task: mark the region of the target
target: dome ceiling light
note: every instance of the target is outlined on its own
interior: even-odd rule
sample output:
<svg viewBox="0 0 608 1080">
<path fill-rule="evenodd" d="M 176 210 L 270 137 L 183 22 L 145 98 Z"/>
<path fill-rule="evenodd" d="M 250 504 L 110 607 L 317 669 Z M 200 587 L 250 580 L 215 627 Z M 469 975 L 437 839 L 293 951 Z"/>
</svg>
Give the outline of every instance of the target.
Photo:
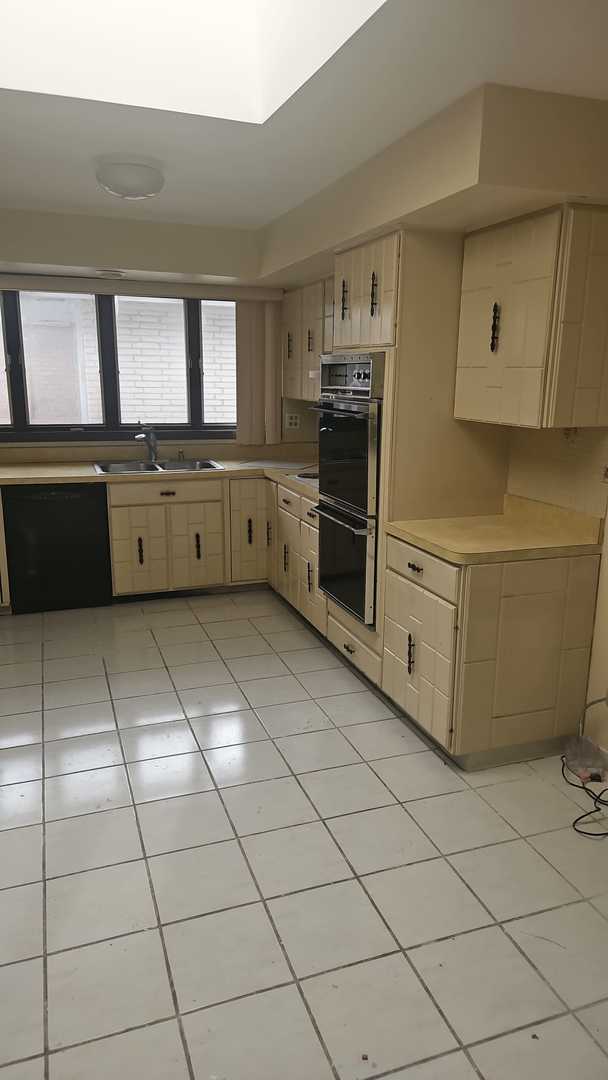
<svg viewBox="0 0 608 1080">
<path fill-rule="evenodd" d="M 110 194 L 126 200 L 139 200 L 153 197 L 159 194 L 164 185 L 164 176 L 160 169 L 151 165 L 128 161 L 118 161 L 114 160 L 98 163 L 95 176 L 100 186 Z"/>
</svg>

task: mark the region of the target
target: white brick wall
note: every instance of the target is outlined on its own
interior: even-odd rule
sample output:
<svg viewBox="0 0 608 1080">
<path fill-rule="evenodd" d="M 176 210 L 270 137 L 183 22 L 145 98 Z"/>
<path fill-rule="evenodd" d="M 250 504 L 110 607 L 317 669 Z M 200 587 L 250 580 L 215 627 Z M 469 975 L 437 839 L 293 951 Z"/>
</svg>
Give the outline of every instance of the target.
<svg viewBox="0 0 608 1080">
<path fill-rule="evenodd" d="M 22 294 L 22 311 L 33 422 L 81 424 L 102 422 L 97 335 L 94 304 L 90 297 L 65 294 Z M 187 378 L 183 305 L 180 300 L 116 297 L 116 317 L 121 409 L 121 420 L 126 423 L 142 422 L 179 424 L 187 422 Z M 236 423 L 236 304 L 229 301 L 202 301 L 202 323 L 204 387 L 204 423 Z M 4 415 L 3 394 L 0 386 L 0 423 Z"/>
</svg>

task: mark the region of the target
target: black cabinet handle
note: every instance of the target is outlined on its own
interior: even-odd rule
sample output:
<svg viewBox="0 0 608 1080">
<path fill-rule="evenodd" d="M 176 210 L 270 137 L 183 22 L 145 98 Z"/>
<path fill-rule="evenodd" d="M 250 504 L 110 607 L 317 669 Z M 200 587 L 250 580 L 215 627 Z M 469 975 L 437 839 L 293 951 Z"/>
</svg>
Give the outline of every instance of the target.
<svg viewBox="0 0 608 1080">
<path fill-rule="evenodd" d="M 370 292 L 370 317 L 374 317 L 378 308 L 378 277 L 374 270 L 371 275 Z"/>
<path fill-rule="evenodd" d="M 291 505 L 291 500 L 283 497 L 281 497 L 281 502 L 285 505 Z"/>
<path fill-rule="evenodd" d="M 411 633 L 408 633 L 407 658 L 407 668 L 408 674 L 413 674 L 414 668 L 415 642 Z"/>
<path fill-rule="evenodd" d="M 288 331 L 287 336 L 287 358 L 291 358 L 293 354 L 293 337 L 292 333 Z"/>
<path fill-rule="evenodd" d="M 270 547 L 272 542 L 272 529 L 271 522 L 267 520 L 266 527 L 266 539 L 267 547 Z"/>
<path fill-rule="evenodd" d="M 350 655 L 354 655 L 355 651 L 356 651 L 354 647 L 351 645 L 347 643 L 343 643 L 343 647 L 346 652 Z"/>
<path fill-rule="evenodd" d="M 165 490 L 160 492 L 160 495 L 164 497 L 173 496 L 177 495 L 175 494 L 177 493 L 173 490 Z"/>
<path fill-rule="evenodd" d="M 310 562 L 307 562 L 307 587 L 309 595 L 312 591 L 311 574 L 311 566 Z"/>
<path fill-rule="evenodd" d="M 252 546 L 253 540 L 253 522 L 251 517 L 249 517 L 247 523 L 247 534 L 248 544 Z"/>
<path fill-rule="evenodd" d="M 407 563 L 407 567 L 415 573 L 419 574 L 423 574 L 423 567 L 420 566 L 411 561 Z"/>
<path fill-rule="evenodd" d="M 348 308 L 347 300 L 348 296 L 348 284 L 346 280 L 342 278 L 341 295 L 341 318 L 342 322 L 345 319 Z"/>
<path fill-rule="evenodd" d="M 490 351 L 493 353 L 497 351 L 499 338 L 501 309 L 500 304 L 495 302 L 492 308 L 491 334 L 490 339 Z"/>
<path fill-rule="evenodd" d="M 195 544 L 196 556 L 197 560 L 201 560 L 201 537 L 199 531 L 195 535 Z"/>
<path fill-rule="evenodd" d="M 310 354 L 313 350 L 313 334 L 312 330 L 308 327 L 307 334 L 307 350 Z"/>
<path fill-rule="evenodd" d="M 308 510 L 307 512 L 306 510 L 306 515 L 313 520 L 317 521 L 317 514 L 312 511 Z"/>
<path fill-rule="evenodd" d="M 140 535 L 137 540 L 138 556 L 138 561 L 140 565 L 144 565 L 144 557 L 143 540 Z"/>
<path fill-rule="evenodd" d="M 283 569 L 286 574 L 288 570 L 288 548 L 287 544 L 283 544 Z"/>
</svg>

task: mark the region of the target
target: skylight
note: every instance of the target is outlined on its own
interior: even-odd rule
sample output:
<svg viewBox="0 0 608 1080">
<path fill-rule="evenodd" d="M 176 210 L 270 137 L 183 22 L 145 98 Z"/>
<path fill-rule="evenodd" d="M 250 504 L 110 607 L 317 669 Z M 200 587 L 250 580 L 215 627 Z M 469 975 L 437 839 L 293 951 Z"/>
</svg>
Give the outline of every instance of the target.
<svg viewBox="0 0 608 1080">
<path fill-rule="evenodd" d="M 96 100 L 260 124 L 278 109 L 383 5 L 383 0 L 292 0 L 175 0 L 170 4 L 154 0 L 78 0 L 33 0 L 27 5 L 9 5 L 3 13 L 3 30 L 0 40 L 0 66 L 4 88 Z"/>
</svg>

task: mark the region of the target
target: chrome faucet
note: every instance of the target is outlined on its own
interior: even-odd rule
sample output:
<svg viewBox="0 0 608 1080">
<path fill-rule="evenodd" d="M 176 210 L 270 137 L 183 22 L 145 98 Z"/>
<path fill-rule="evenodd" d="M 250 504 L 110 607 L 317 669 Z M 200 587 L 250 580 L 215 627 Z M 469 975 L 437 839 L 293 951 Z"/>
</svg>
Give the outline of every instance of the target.
<svg viewBox="0 0 608 1080">
<path fill-rule="evenodd" d="M 140 420 L 141 431 L 134 436 L 135 440 L 140 441 L 145 441 L 148 451 L 148 458 L 150 463 L 155 464 L 158 458 L 158 440 L 153 426 L 149 425 L 143 425 Z"/>
</svg>

